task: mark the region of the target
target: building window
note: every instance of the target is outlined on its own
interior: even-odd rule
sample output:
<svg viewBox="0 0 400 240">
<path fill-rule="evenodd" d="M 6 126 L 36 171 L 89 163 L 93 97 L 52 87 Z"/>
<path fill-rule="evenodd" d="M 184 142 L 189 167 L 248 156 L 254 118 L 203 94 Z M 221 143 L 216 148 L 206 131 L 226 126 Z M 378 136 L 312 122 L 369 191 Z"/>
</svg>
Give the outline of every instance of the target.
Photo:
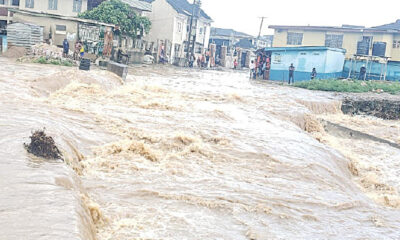
<svg viewBox="0 0 400 240">
<path fill-rule="evenodd" d="M 82 8 L 82 0 L 73 0 L 73 12 L 77 12 L 80 13 Z"/>
<path fill-rule="evenodd" d="M 57 6 L 58 0 L 49 0 L 48 3 L 48 9 L 51 10 L 57 10 Z"/>
<path fill-rule="evenodd" d="M 289 32 L 287 36 L 287 45 L 302 45 L 303 35 L 303 33 L 291 33 Z"/>
<path fill-rule="evenodd" d="M 180 22 L 178 22 L 178 32 L 181 33 L 182 31 L 182 23 Z"/>
<path fill-rule="evenodd" d="M 28 8 L 34 8 L 34 0 L 25 0 L 25 7 Z"/>
<path fill-rule="evenodd" d="M 326 34 L 325 39 L 325 46 L 327 47 L 338 48 L 342 48 L 343 42 L 343 35 Z"/>
<path fill-rule="evenodd" d="M 12 6 L 19 6 L 19 4 L 20 0 L 12 0 Z"/>
<path fill-rule="evenodd" d="M 393 48 L 398 48 L 396 49 L 400 48 L 400 40 L 394 40 L 393 43 Z"/>
<path fill-rule="evenodd" d="M 56 25 L 56 32 L 54 33 L 59 34 L 66 34 L 66 26 L 64 25 Z"/>
<path fill-rule="evenodd" d="M 7 5 L 7 0 L 0 0 L 0 4 L 3 5 Z"/>
</svg>

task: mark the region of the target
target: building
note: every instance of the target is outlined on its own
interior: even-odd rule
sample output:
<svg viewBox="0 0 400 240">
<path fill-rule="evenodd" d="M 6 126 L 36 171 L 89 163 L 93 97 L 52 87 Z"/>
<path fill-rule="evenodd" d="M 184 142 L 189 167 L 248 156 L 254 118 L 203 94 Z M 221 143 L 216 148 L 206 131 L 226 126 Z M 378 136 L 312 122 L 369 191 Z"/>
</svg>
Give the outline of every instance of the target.
<svg viewBox="0 0 400 240">
<path fill-rule="evenodd" d="M 41 13 L 52 14 L 64 16 L 77 16 L 78 14 L 87 10 L 87 0 L 20 0 L 19 9 L 22 10 Z"/>
<path fill-rule="evenodd" d="M 159 46 L 158 52 L 165 51 L 170 63 L 175 63 L 177 64 L 183 61 L 186 57 L 188 50 L 189 31 L 192 14 L 194 10 L 194 5 L 185 0 L 145 0 L 152 4 L 152 12 L 147 15 L 152 23 L 152 27 L 149 34 L 144 38 L 149 42 L 153 42 L 155 46 Z M 203 54 L 208 48 L 212 19 L 202 10 L 200 10 L 198 18 L 193 24 L 196 28 L 192 30 L 192 36 L 196 35 L 196 42 L 194 48 L 197 55 Z"/>
<path fill-rule="evenodd" d="M 263 48 L 272 47 L 273 43 L 273 35 L 265 35 L 263 36 L 258 37 L 260 38 L 255 39 L 255 44 L 257 47 L 257 49 Z"/>
<path fill-rule="evenodd" d="M 316 67 L 317 75 L 317 79 L 325 79 L 340 78 L 342 75 L 345 57 L 345 50 L 341 49 L 325 47 L 279 47 L 277 48 L 266 48 L 261 51 L 258 51 L 258 55 L 262 55 L 270 62 L 268 78 L 270 80 L 283 81 L 287 81 L 289 76 L 289 68 L 292 63 L 296 67 L 295 76 L 294 74 L 295 81 L 301 81 L 310 80 L 312 69 Z"/>
<path fill-rule="evenodd" d="M 82 41 L 86 44 L 86 51 L 94 53 L 95 49 L 102 41 L 101 37 L 108 29 L 112 29 L 115 25 L 102 23 L 95 21 L 69 16 L 64 16 L 42 13 L 14 9 L 10 10 L 13 14 L 14 22 L 35 24 L 42 28 L 43 36 L 43 41 L 48 42 L 61 47 L 64 39 L 69 40 L 70 48 L 73 49 L 75 43 L 78 39 Z"/>
<path fill-rule="evenodd" d="M 0 0 L 0 30 L 5 29 L 7 24 L 13 21 L 13 12 L 7 11 L 10 9 L 18 9 L 40 13 L 44 13 L 65 16 L 77 16 L 78 14 L 87 10 L 88 0 Z"/>
<path fill-rule="evenodd" d="M 274 25 L 269 27 L 275 31 L 273 47 L 288 47 L 311 46 L 323 46 L 337 48 L 342 48 L 346 50 L 346 59 L 343 77 L 357 78 L 361 66 L 367 67 L 367 74 L 364 79 L 375 79 L 399 81 L 400 77 L 399 67 L 400 63 L 400 20 L 395 21 L 397 22 L 369 28 L 363 26 L 345 25 L 338 27 L 316 26 L 286 26 Z"/>
<path fill-rule="evenodd" d="M 371 28 L 367 28 L 360 26 L 344 25 L 340 27 L 314 26 L 281 26 L 277 25 L 269 26 L 270 28 L 275 30 L 273 45 L 273 47 L 287 47 L 310 46 L 322 46 L 338 48 L 342 48 L 346 50 L 346 58 L 352 58 L 353 56 L 362 52 L 366 55 L 372 55 L 374 43 L 381 43 L 385 45 L 384 56 L 389 57 L 391 61 L 400 61 L 400 19 L 395 23 Z M 363 49 L 363 45 L 366 45 L 367 50 Z"/>
<path fill-rule="evenodd" d="M 19 8 L 20 2 L 20 0 L 0 0 L 0 31 L 3 29 L 5 29 L 7 24 L 12 20 L 12 15 L 8 12 L 8 8 Z M 1 35 L 1 31 L 0 33 Z"/>
</svg>

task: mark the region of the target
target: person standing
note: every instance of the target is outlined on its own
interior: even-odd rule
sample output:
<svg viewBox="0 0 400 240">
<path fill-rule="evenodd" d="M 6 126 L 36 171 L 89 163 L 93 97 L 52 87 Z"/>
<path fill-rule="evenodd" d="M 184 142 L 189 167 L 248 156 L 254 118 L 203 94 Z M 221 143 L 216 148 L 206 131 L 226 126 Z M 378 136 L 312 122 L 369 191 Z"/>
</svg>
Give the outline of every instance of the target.
<svg viewBox="0 0 400 240">
<path fill-rule="evenodd" d="M 210 58 L 210 51 L 207 51 L 206 56 L 206 68 L 210 67 L 209 66 Z"/>
<path fill-rule="evenodd" d="M 360 69 L 360 72 L 358 80 L 365 80 L 366 76 L 366 68 L 364 64 Z"/>
<path fill-rule="evenodd" d="M 289 84 L 291 84 L 291 82 L 294 83 L 294 77 L 295 67 L 293 65 L 293 63 L 292 63 L 289 68 Z"/>
<path fill-rule="evenodd" d="M 252 59 L 249 68 L 250 66 L 250 78 L 255 79 L 256 79 L 256 72 L 254 59 L 253 61 Z"/>
<path fill-rule="evenodd" d="M 234 61 L 234 69 L 236 70 L 238 66 L 238 63 L 236 58 Z"/>
<path fill-rule="evenodd" d="M 69 51 L 69 41 L 68 43 L 67 39 L 64 39 L 63 44 L 63 57 L 66 58 L 68 57 Z"/>
<path fill-rule="evenodd" d="M 311 80 L 314 80 L 317 76 L 316 68 L 313 68 L 312 71 L 311 76 Z"/>
<path fill-rule="evenodd" d="M 201 60 L 200 55 L 197 59 L 197 67 L 200 68 L 201 68 Z"/>
<path fill-rule="evenodd" d="M 84 46 L 81 42 L 80 55 L 81 60 L 84 56 L 85 52 Z"/>
</svg>

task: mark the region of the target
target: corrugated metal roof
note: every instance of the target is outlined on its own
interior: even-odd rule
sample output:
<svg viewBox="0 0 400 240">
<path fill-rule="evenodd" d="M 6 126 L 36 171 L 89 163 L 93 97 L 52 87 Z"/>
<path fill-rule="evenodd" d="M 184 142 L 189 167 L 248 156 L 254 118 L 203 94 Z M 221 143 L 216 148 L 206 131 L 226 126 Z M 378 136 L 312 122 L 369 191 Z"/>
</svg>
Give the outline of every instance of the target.
<svg viewBox="0 0 400 240">
<path fill-rule="evenodd" d="M 186 0 L 165 0 L 179 13 L 184 14 L 190 16 L 192 15 L 193 5 Z M 200 15 L 204 18 L 208 20 L 212 20 L 210 16 L 208 16 L 201 8 L 200 13 Z M 155 1 L 156 0 L 142 0 L 150 3 L 151 3 Z"/>
<path fill-rule="evenodd" d="M 98 25 L 111 27 L 115 27 L 115 25 L 114 24 L 110 24 L 99 22 L 94 20 L 78 18 L 76 17 L 64 16 L 52 14 L 43 13 L 30 11 L 14 9 L 12 8 L 8 11 L 15 13 L 19 13 L 21 14 L 34 16 L 43 17 L 53 18 L 67 20 L 78 22 L 87 23 Z"/>
<path fill-rule="evenodd" d="M 397 22 L 392 23 L 379 26 L 373 27 L 377 29 L 388 30 L 400 30 L 400 19 L 396 21 Z"/>
<path fill-rule="evenodd" d="M 327 31 L 348 32 L 357 32 L 384 33 L 391 31 L 400 31 L 400 29 L 394 30 L 396 29 L 378 28 L 380 27 L 370 28 L 364 28 L 361 26 L 344 26 L 340 27 L 330 26 L 297 26 L 277 25 L 270 25 L 269 28 L 279 30 L 300 30 L 321 31 Z"/>
<path fill-rule="evenodd" d="M 143 11 L 146 11 L 151 12 L 152 10 L 152 5 L 149 3 L 145 1 L 135 0 L 120 0 L 123 2 L 129 5 L 133 8 Z"/>
<path fill-rule="evenodd" d="M 241 38 L 252 37 L 251 35 L 245 33 L 239 32 L 236 31 L 232 29 L 216 28 L 211 28 L 210 35 L 211 33 L 211 37 L 218 36 L 237 37 Z"/>
<path fill-rule="evenodd" d="M 333 48 L 321 46 L 303 46 L 301 47 L 280 47 L 264 48 L 264 51 L 280 52 L 291 51 L 321 51 L 328 50 L 346 53 L 346 51 L 345 49 Z"/>
</svg>

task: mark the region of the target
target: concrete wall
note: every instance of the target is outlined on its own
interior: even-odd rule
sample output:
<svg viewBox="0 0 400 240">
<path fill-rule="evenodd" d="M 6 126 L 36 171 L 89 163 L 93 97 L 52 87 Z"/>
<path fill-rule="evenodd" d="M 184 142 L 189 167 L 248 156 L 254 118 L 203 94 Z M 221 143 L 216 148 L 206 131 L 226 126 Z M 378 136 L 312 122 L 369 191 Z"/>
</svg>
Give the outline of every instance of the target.
<svg viewBox="0 0 400 240">
<path fill-rule="evenodd" d="M 186 57 L 184 50 L 185 46 L 184 42 L 188 40 L 188 33 L 187 29 L 190 19 L 189 17 L 183 14 L 179 14 L 166 0 L 155 0 L 152 4 L 152 12 L 146 14 L 152 23 L 152 27 L 149 33 L 145 38 L 146 41 L 156 43 L 168 41 L 171 43 L 171 51 L 166 53 L 169 55 L 171 64 L 175 59 Z M 211 27 L 209 22 L 205 21 L 203 18 L 198 23 L 196 43 L 203 45 L 204 43 L 204 48 L 208 48 Z M 180 46 L 179 52 L 175 53 L 175 46 L 176 44 Z M 200 35 L 200 28 L 204 29 Z"/>
<path fill-rule="evenodd" d="M 346 58 L 352 57 L 357 51 L 357 43 L 362 40 L 363 36 L 373 36 L 373 42 L 387 42 L 386 55 L 387 57 L 391 57 L 393 61 L 400 61 L 400 49 L 392 49 L 394 39 L 400 39 L 400 36 L 389 33 L 373 33 L 351 32 L 308 31 L 296 30 L 275 30 L 274 40 L 273 43 L 273 47 L 296 47 L 292 45 L 287 45 L 287 36 L 288 32 L 303 33 L 303 41 L 301 46 L 325 46 L 325 40 L 326 34 L 339 34 L 343 35 L 343 44 L 342 48 L 346 50 Z M 370 55 L 372 52 L 371 48 Z"/>
<path fill-rule="evenodd" d="M 48 7 L 48 1 L 50 0 L 34 0 L 34 8 L 26 8 L 26 0 L 20 0 L 20 9 L 23 10 L 39 12 L 54 14 L 66 16 L 77 16 L 79 12 L 74 12 L 73 9 L 73 1 L 75 0 L 58 0 L 57 6 L 57 10 L 49 10 Z M 82 0 L 82 3 L 81 12 L 83 12 L 87 10 L 87 0 Z"/>
<path fill-rule="evenodd" d="M 295 74 L 295 80 L 298 81 L 310 80 L 311 73 L 313 68 L 316 68 L 317 74 L 318 72 L 317 79 L 323 79 L 336 78 L 341 77 L 344 63 L 344 53 L 329 50 L 311 51 L 285 51 L 273 52 L 272 55 L 270 77 L 271 80 L 287 81 L 289 72 L 287 72 L 292 62 L 296 69 Z"/>
<path fill-rule="evenodd" d="M 38 25 L 43 27 L 44 41 L 49 39 L 50 28 L 52 33 L 53 44 L 61 46 L 63 41 L 67 36 L 67 34 L 77 34 L 75 35 L 77 38 L 78 23 L 74 21 L 63 20 L 59 19 L 45 17 L 41 17 L 25 15 L 18 13 L 14 13 L 14 21 L 17 22 L 30 23 Z M 66 34 L 55 34 L 56 25 L 62 25 L 66 26 Z M 75 42 L 76 38 L 72 41 L 69 41 L 71 51 L 72 50 Z"/>
<path fill-rule="evenodd" d="M 156 42 L 159 40 L 163 40 L 167 39 L 171 41 L 173 40 L 175 22 L 175 18 L 178 14 L 172 7 L 172 6 L 168 4 L 166 0 L 155 0 L 152 4 L 152 12 L 147 15 L 152 23 L 152 26 L 150 31 L 146 38 L 149 42 Z M 182 27 L 186 30 L 186 26 Z"/>
</svg>

